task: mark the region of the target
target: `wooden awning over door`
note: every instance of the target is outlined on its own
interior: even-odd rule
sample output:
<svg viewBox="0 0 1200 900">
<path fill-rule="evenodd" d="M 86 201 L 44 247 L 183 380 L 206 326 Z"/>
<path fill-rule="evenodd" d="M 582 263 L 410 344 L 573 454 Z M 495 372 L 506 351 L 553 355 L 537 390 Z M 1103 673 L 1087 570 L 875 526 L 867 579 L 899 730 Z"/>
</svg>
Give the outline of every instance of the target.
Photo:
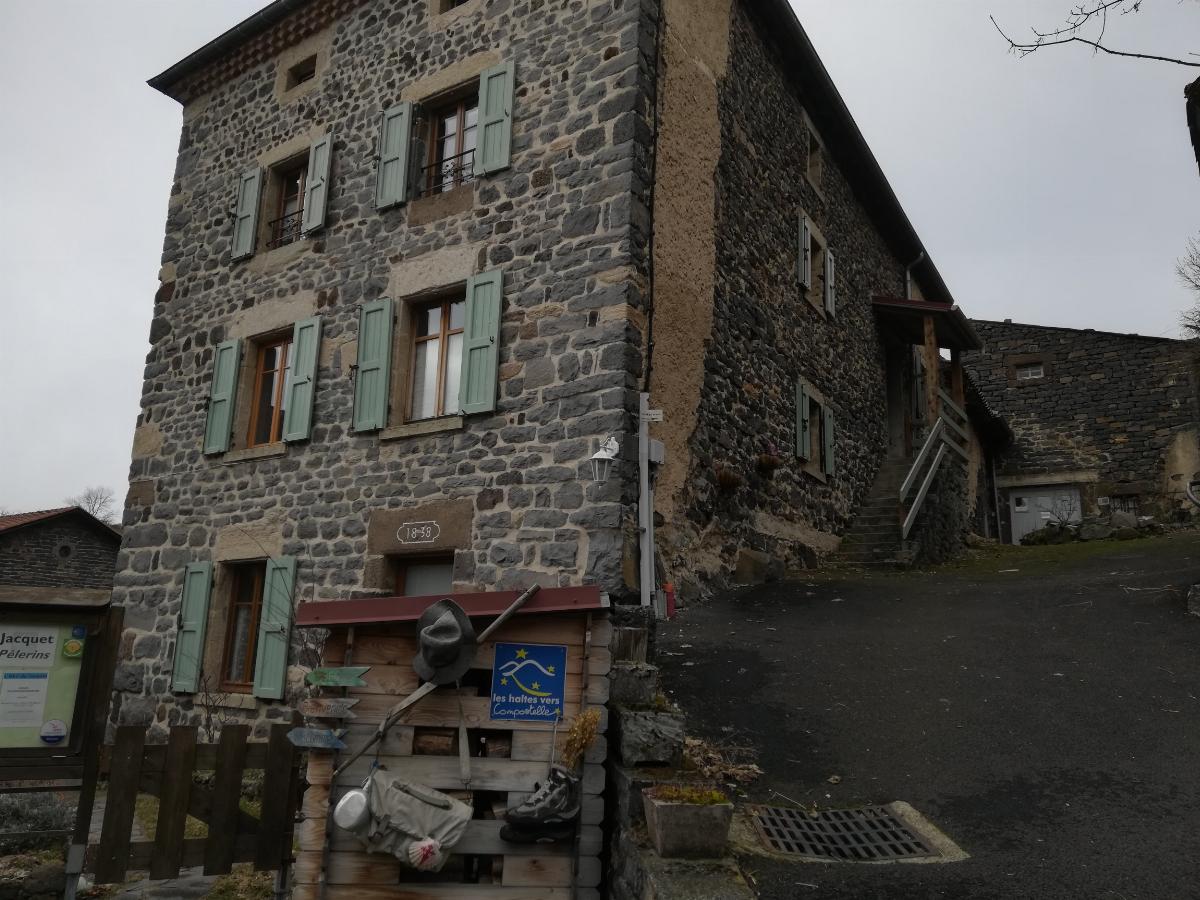
<svg viewBox="0 0 1200 900">
<path fill-rule="evenodd" d="M 957 350 L 982 350 L 982 342 L 959 307 L 948 304 L 898 298 L 876 297 L 873 302 L 875 313 L 884 329 L 906 343 L 917 345 L 925 344 L 924 323 L 926 315 L 933 319 L 938 348 Z"/>
</svg>

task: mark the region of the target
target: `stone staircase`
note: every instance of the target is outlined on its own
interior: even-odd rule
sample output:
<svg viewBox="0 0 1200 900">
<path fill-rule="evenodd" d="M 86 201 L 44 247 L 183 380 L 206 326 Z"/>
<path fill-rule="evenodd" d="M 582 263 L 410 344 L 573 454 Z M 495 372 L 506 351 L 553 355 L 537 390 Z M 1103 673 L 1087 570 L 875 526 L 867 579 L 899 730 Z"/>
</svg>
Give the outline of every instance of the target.
<svg viewBox="0 0 1200 900">
<path fill-rule="evenodd" d="M 899 488 L 913 463 L 913 459 L 887 459 L 880 468 L 870 493 L 860 508 L 854 520 L 845 533 L 839 550 L 827 561 L 834 565 L 853 567 L 903 567 L 911 565 L 915 552 L 908 542 L 902 541 L 899 519 Z"/>
</svg>

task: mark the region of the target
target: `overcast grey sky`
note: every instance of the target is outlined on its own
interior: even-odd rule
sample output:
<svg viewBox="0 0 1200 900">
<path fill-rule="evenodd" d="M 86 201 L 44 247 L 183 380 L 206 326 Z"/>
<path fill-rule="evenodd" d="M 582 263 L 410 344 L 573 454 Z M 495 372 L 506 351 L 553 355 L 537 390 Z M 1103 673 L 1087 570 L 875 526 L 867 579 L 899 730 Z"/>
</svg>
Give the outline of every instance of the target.
<svg viewBox="0 0 1200 900">
<path fill-rule="evenodd" d="M 972 316 L 1176 336 L 1178 314 L 1189 302 L 1172 269 L 1187 237 L 1200 231 L 1200 181 L 1184 123 L 1182 87 L 1199 73 L 1182 67 L 1093 56 L 1081 46 L 1051 49 L 1022 60 L 1009 55 L 987 18 L 994 12 L 1008 28 L 1052 24 L 1073 0 L 792 0 L 803 22 L 902 202 L 962 307 Z M 0 507 L 17 510 L 51 507 L 90 484 L 108 485 L 123 501 L 180 119 L 178 105 L 148 88 L 144 81 L 265 4 L 265 0 L 60 0 L 46 3 L 0 0 L 6 28 L 0 40 L 0 170 L 5 173 L 0 201 Z M 1145 0 L 1143 12 L 1114 22 L 1108 34 L 1113 45 L 1182 55 L 1200 49 L 1200 5 L 1193 0 Z"/>
</svg>

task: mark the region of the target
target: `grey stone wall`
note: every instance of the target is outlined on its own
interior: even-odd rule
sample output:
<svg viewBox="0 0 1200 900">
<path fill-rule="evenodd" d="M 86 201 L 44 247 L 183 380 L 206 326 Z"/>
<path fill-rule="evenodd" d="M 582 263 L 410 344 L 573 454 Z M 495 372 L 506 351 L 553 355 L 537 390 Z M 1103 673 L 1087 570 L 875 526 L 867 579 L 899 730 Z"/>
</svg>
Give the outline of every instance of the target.
<svg viewBox="0 0 1200 900">
<path fill-rule="evenodd" d="M 69 515 L 42 523 L 32 523 L 0 537 L 0 585 L 18 585 L 104 589 L 111 588 L 116 565 L 119 539 L 114 534 L 104 535 L 98 526 L 81 521 L 74 516 Z"/>
<path fill-rule="evenodd" d="M 455 583 L 465 589 L 500 589 L 519 585 L 596 583 L 618 595 L 626 591 L 632 472 L 621 464 L 606 485 L 591 484 L 587 460 L 606 434 L 629 434 L 641 361 L 642 274 L 645 268 L 648 113 L 652 96 L 653 10 L 640 2 L 484 2 L 432 19 L 428 3 L 375 0 L 335 23 L 327 37 L 328 66 L 299 100 L 280 103 L 274 64 L 259 65 L 188 105 L 184 116 L 153 321 L 114 599 L 128 609 L 116 716 L 123 721 L 174 723 L 192 714 L 167 691 L 183 570 L 187 562 L 214 558 L 222 534 L 246 528 L 273 533 L 270 550 L 298 557 L 297 600 L 331 600 L 390 590 L 368 581 L 364 560 L 371 513 L 464 497 L 476 505 L 470 543 L 455 554 Z M 349 431 L 358 304 L 384 296 L 398 298 L 420 280 L 452 282 L 493 267 L 504 271 L 505 285 L 500 342 L 500 402 L 494 414 L 466 418 L 462 429 L 389 441 Z M 463 206 L 414 203 L 380 213 L 373 208 L 377 117 L 417 81 L 453 86 L 456 68 L 482 54 L 517 63 L 512 167 L 476 182 Z M 311 439 L 270 458 L 204 457 L 201 449 L 214 346 L 228 337 L 316 312 L 325 321 Z M 331 128 L 335 136 L 326 228 L 316 239 L 230 264 L 230 212 L 237 175 L 265 155 Z M 315 636 L 293 635 L 295 662 L 311 662 Z M 304 689 L 294 675 L 288 701 Z M 237 715 L 264 716 L 262 705 Z"/>
<path fill-rule="evenodd" d="M 956 557 L 965 546 L 965 537 L 972 524 L 972 515 L 968 508 L 968 469 L 955 458 L 946 458 L 939 470 L 910 534 L 914 564 L 931 564 L 943 562 Z"/>
<path fill-rule="evenodd" d="M 717 172 L 717 270 L 711 339 L 705 344 L 704 375 L 697 424 L 691 439 L 693 462 L 680 494 L 684 521 L 665 524 L 664 545 L 668 566 L 678 573 L 728 574 L 741 548 L 764 551 L 792 565 L 812 564 L 814 550 L 829 552 L 872 484 L 887 443 L 883 349 L 871 303 L 875 295 L 902 295 L 905 265 L 892 254 L 838 166 L 836 151 L 826 153 L 819 191 L 805 176 L 808 137 L 800 88 L 791 82 L 748 3 L 734 4 L 726 78 L 719 84 L 722 151 Z M 804 470 L 794 454 L 796 377 L 803 377 L 831 404 L 836 420 L 835 473 L 828 479 Z M 809 301 L 799 287 L 796 271 L 798 214 L 804 209 L 837 255 L 837 310 L 831 318 Z M 784 458 L 783 466 L 768 476 L 756 465 L 759 455 L 772 452 Z M 722 488 L 721 472 L 735 474 L 741 485 Z"/>
<path fill-rule="evenodd" d="M 1006 420 L 1016 435 L 1013 445 L 1001 456 L 996 469 L 999 476 L 1037 476 L 1068 472 L 1093 479 L 1086 493 L 1094 497 L 1125 491 L 1145 496 L 1151 504 L 1163 496 L 1169 468 L 1193 474 L 1196 469 L 1197 377 L 1195 347 L 1189 342 L 1126 334 L 977 320 L 972 323 L 985 343 L 984 352 L 968 354 L 964 359 L 983 397 Z M 1046 377 L 1030 381 L 1016 381 L 1014 365 L 1041 361 Z"/>
</svg>

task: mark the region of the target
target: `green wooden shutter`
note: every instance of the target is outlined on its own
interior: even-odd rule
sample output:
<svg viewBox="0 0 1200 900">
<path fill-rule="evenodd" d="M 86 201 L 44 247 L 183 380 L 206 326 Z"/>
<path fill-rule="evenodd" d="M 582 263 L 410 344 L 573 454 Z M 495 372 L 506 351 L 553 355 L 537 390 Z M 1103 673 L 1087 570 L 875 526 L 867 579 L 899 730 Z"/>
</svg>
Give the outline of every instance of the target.
<svg viewBox="0 0 1200 900">
<path fill-rule="evenodd" d="M 824 291 L 824 307 L 826 312 L 831 315 L 835 313 L 836 289 L 835 258 L 832 250 L 827 248 L 825 252 Z"/>
<path fill-rule="evenodd" d="M 315 316 L 296 323 L 293 330 L 292 355 L 284 401 L 283 441 L 305 440 L 311 436 L 312 417 L 321 333 L 321 316 Z"/>
<path fill-rule="evenodd" d="M 798 267 L 800 286 L 806 290 L 810 288 L 812 283 L 811 234 L 811 228 L 807 216 L 801 213 L 799 218 L 798 237 Z"/>
<path fill-rule="evenodd" d="M 261 170 L 256 167 L 243 173 L 239 180 L 234 212 L 234 228 L 231 257 L 234 261 L 249 257 L 254 254 L 262 176 Z"/>
<path fill-rule="evenodd" d="M 409 152 L 411 142 L 412 104 L 406 101 L 382 112 L 378 145 L 378 155 L 376 197 L 376 208 L 381 209 L 402 203 L 407 199 Z"/>
<path fill-rule="evenodd" d="M 310 149 L 303 204 L 301 232 L 305 234 L 321 229 L 325 224 L 333 135 L 329 133 L 312 144 Z"/>
<path fill-rule="evenodd" d="M 211 562 L 190 563 L 185 570 L 180 616 L 174 651 L 172 682 L 172 691 L 184 693 L 194 693 L 199 689 L 213 569 Z"/>
<path fill-rule="evenodd" d="M 822 439 L 823 443 L 822 464 L 822 470 L 827 475 L 832 475 L 835 469 L 834 452 L 834 418 L 832 412 L 827 405 L 822 405 Z"/>
<path fill-rule="evenodd" d="M 255 662 L 253 692 L 254 696 L 269 699 L 282 699 L 285 691 L 292 612 L 292 599 L 296 567 L 296 558 L 288 556 L 267 560 Z"/>
<path fill-rule="evenodd" d="M 796 385 L 796 400 L 795 455 L 799 458 L 805 460 L 809 459 L 811 445 L 809 411 L 809 399 L 807 386 L 803 380 L 798 379 Z"/>
<path fill-rule="evenodd" d="M 495 409 L 498 379 L 499 327 L 502 303 L 502 273 L 497 269 L 471 277 L 467 282 L 465 315 L 459 397 L 459 412 L 467 414 L 491 411 Z"/>
<path fill-rule="evenodd" d="M 387 424 L 393 320 L 393 305 L 391 300 L 386 298 L 363 304 L 360 310 L 359 334 L 352 425 L 353 431 L 368 431 L 382 429 Z"/>
<path fill-rule="evenodd" d="M 241 353 L 241 340 L 234 339 L 219 344 L 215 351 L 213 378 L 211 383 L 207 418 L 202 449 L 205 454 L 224 453 L 229 449 Z"/>
<path fill-rule="evenodd" d="M 515 77 L 514 63 L 509 61 L 485 70 L 480 76 L 477 150 L 474 159 L 474 175 L 481 176 L 502 170 L 511 164 L 511 140 Z"/>
</svg>

